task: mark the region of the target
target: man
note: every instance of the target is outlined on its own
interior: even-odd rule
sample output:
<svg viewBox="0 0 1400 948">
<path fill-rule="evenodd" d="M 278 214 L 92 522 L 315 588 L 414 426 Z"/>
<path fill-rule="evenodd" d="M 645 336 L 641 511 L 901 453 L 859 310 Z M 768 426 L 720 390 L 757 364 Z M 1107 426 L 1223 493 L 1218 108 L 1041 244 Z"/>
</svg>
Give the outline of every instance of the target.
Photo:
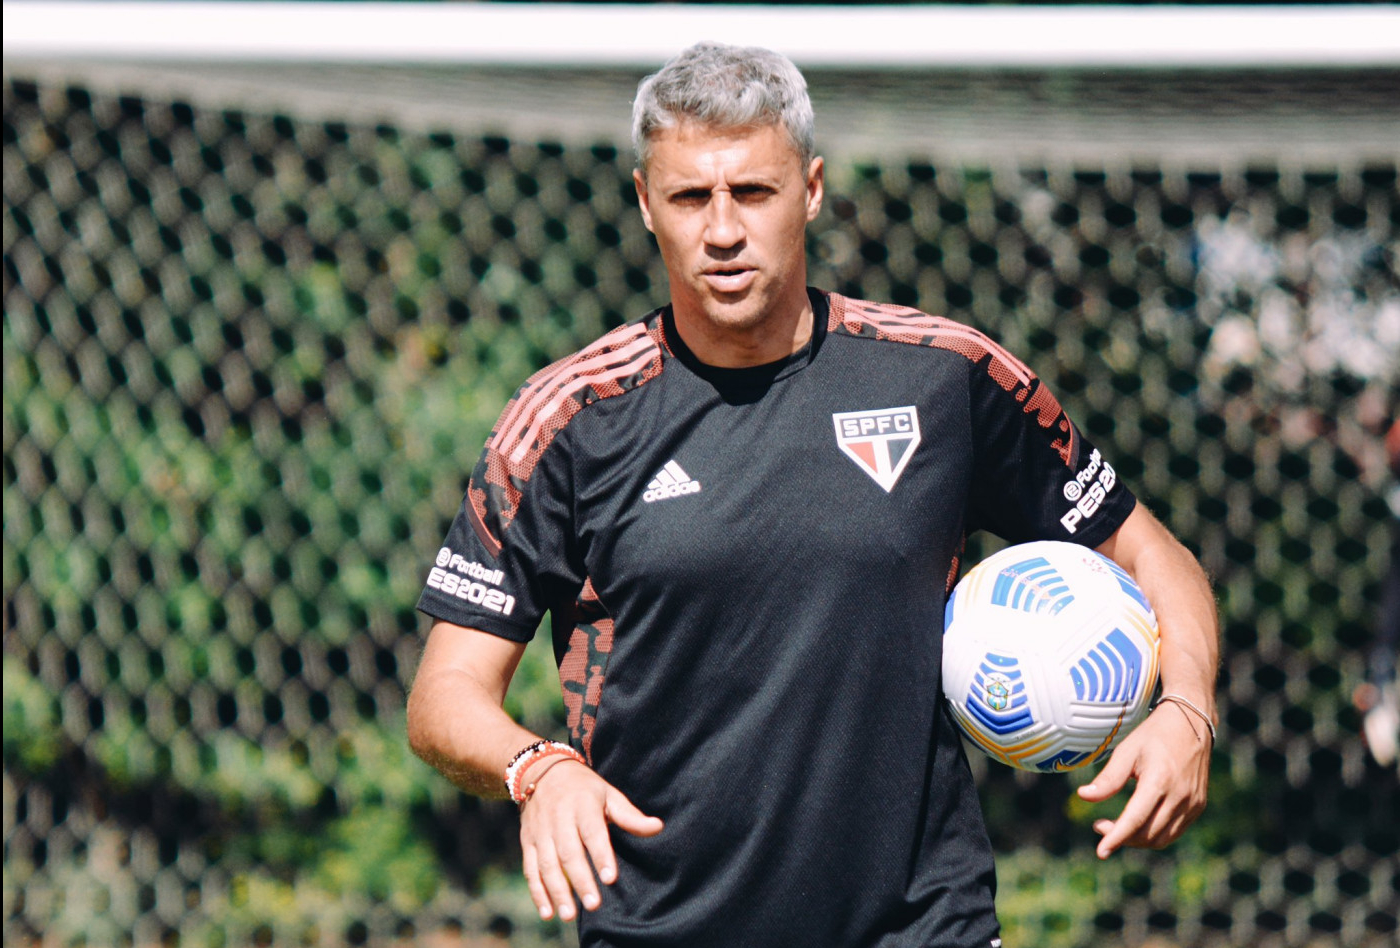
<svg viewBox="0 0 1400 948">
<path fill-rule="evenodd" d="M 1395 479 L 1386 493 L 1392 516 L 1390 522 L 1391 539 L 1388 565 L 1381 584 L 1381 599 L 1377 614 L 1376 635 L 1368 656 L 1367 679 L 1354 693 L 1353 700 L 1358 710 L 1362 712 L 1362 732 L 1372 757 L 1383 767 L 1395 763 L 1400 770 L 1400 419 L 1391 422 L 1384 439 L 1391 474 Z"/>
<path fill-rule="evenodd" d="M 939 693 L 940 639 L 945 598 L 967 532 L 987 528 L 1013 541 L 1058 538 L 1095 546 L 1135 574 L 1160 613 L 1163 686 L 1181 699 L 1160 707 L 1123 743 L 1083 797 L 1103 801 L 1137 781 L 1118 819 L 1099 821 L 1099 854 L 1173 841 L 1204 807 L 1212 713 L 1216 628 L 1210 589 L 1192 557 L 1119 485 L 1092 516 L 1074 521 L 1063 491 L 1093 452 L 1036 377 L 985 336 L 947 320 L 807 289 L 803 234 L 823 203 L 823 160 L 813 154 L 811 109 L 800 73 L 769 51 L 698 44 L 642 83 L 634 109 L 637 198 L 667 266 L 672 302 L 527 380 L 495 427 L 419 605 L 435 622 L 408 705 L 414 750 L 465 789 L 520 800 L 524 872 L 542 917 L 579 918 L 584 946 L 998 946 L 992 858 L 966 759 Z M 546 608 L 551 610 L 572 745 L 544 743 L 505 716 L 500 704 L 521 654 Z"/>
</svg>

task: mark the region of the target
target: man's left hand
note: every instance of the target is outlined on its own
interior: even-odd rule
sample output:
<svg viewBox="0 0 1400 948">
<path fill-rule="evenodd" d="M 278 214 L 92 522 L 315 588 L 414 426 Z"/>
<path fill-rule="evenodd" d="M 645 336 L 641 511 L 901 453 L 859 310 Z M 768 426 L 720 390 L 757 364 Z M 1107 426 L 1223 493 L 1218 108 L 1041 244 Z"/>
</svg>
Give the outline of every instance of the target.
<svg viewBox="0 0 1400 948">
<path fill-rule="evenodd" d="M 1206 807 L 1211 738 L 1201 721 L 1194 718 L 1189 711 L 1172 703 L 1163 703 L 1116 748 L 1105 766 L 1091 783 L 1078 789 L 1079 797 L 1090 802 L 1103 802 L 1118 793 L 1133 779 L 1137 786 L 1116 820 L 1102 819 L 1094 822 L 1094 830 L 1102 835 L 1095 852 L 1103 860 L 1122 846 L 1159 849 L 1175 841 Z"/>
</svg>

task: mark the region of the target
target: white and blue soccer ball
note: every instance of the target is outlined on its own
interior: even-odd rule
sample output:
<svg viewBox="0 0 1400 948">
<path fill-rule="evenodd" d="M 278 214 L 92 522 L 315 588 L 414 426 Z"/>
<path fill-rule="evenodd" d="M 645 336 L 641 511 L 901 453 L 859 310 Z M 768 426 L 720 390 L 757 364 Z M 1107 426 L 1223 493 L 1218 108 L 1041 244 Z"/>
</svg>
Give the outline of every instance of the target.
<svg viewBox="0 0 1400 948">
<path fill-rule="evenodd" d="M 1121 567 L 1092 549 L 1065 542 L 1041 541 L 1011 546 L 983 560 L 957 584 L 946 606 L 942 664 L 944 692 L 954 718 L 969 742 L 994 759 L 1020 769 L 1041 772 L 1068 771 L 1100 762 L 1148 714 L 1158 679 L 1158 627 L 1154 611 L 1137 584 Z"/>
</svg>

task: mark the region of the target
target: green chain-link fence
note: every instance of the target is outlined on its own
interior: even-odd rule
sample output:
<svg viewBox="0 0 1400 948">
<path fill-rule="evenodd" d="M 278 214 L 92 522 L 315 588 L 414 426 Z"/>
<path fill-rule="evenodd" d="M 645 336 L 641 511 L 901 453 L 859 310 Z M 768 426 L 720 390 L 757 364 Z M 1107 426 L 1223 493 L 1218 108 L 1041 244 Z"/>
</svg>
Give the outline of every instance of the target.
<svg viewBox="0 0 1400 948">
<path fill-rule="evenodd" d="M 464 798 L 407 753 L 401 714 L 424 628 L 412 605 L 486 433 L 512 390 L 528 373 L 665 299 L 665 274 L 635 210 L 626 149 L 443 135 L 189 107 L 12 79 L 4 85 L 4 940 L 7 945 L 532 944 L 570 936 L 528 921 L 510 807 Z M 810 233 L 814 283 L 961 318 L 1001 339 L 1046 378 L 1139 494 L 1201 557 L 1218 582 L 1224 631 L 1221 737 L 1207 816 L 1172 850 L 1093 860 L 1092 810 L 1075 801 L 1068 781 L 976 765 L 997 847 L 1008 945 L 1359 946 L 1394 944 L 1400 905 L 1397 774 L 1367 759 L 1349 693 L 1360 680 L 1387 542 L 1377 434 L 1400 382 L 1400 204 L 1395 163 L 1352 167 L 1051 168 L 934 166 L 917 160 L 832 168 L 827 209 Z M 536 729 L 560 727 L 548 649 L 534 648 L 508 703 Z"/>
</svg>

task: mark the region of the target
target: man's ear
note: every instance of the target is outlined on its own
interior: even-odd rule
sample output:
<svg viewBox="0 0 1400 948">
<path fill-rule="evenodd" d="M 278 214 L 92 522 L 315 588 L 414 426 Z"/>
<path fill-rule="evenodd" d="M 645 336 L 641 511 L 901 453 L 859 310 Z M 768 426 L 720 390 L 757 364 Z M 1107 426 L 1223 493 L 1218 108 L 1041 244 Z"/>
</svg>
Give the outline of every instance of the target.
<svg viewBox="0 0 1400 948">
<path fill-rule="evenodd" d="M 653 223 L 650 211 L 646 181 L 644 174 L 640 169 L 634 169 L 633 178 L 642 217 L 645 225 L 648 230 L 654 233 Z"/>
<path fill-rule="evenodd" d="M 823 203 L 824 191 L 824 159 L 819 156 L 813 158 L 808 170 L 806 186 L 807 194 L 807 219 L 810 223 L 817 217 Z"/>
</svg>

